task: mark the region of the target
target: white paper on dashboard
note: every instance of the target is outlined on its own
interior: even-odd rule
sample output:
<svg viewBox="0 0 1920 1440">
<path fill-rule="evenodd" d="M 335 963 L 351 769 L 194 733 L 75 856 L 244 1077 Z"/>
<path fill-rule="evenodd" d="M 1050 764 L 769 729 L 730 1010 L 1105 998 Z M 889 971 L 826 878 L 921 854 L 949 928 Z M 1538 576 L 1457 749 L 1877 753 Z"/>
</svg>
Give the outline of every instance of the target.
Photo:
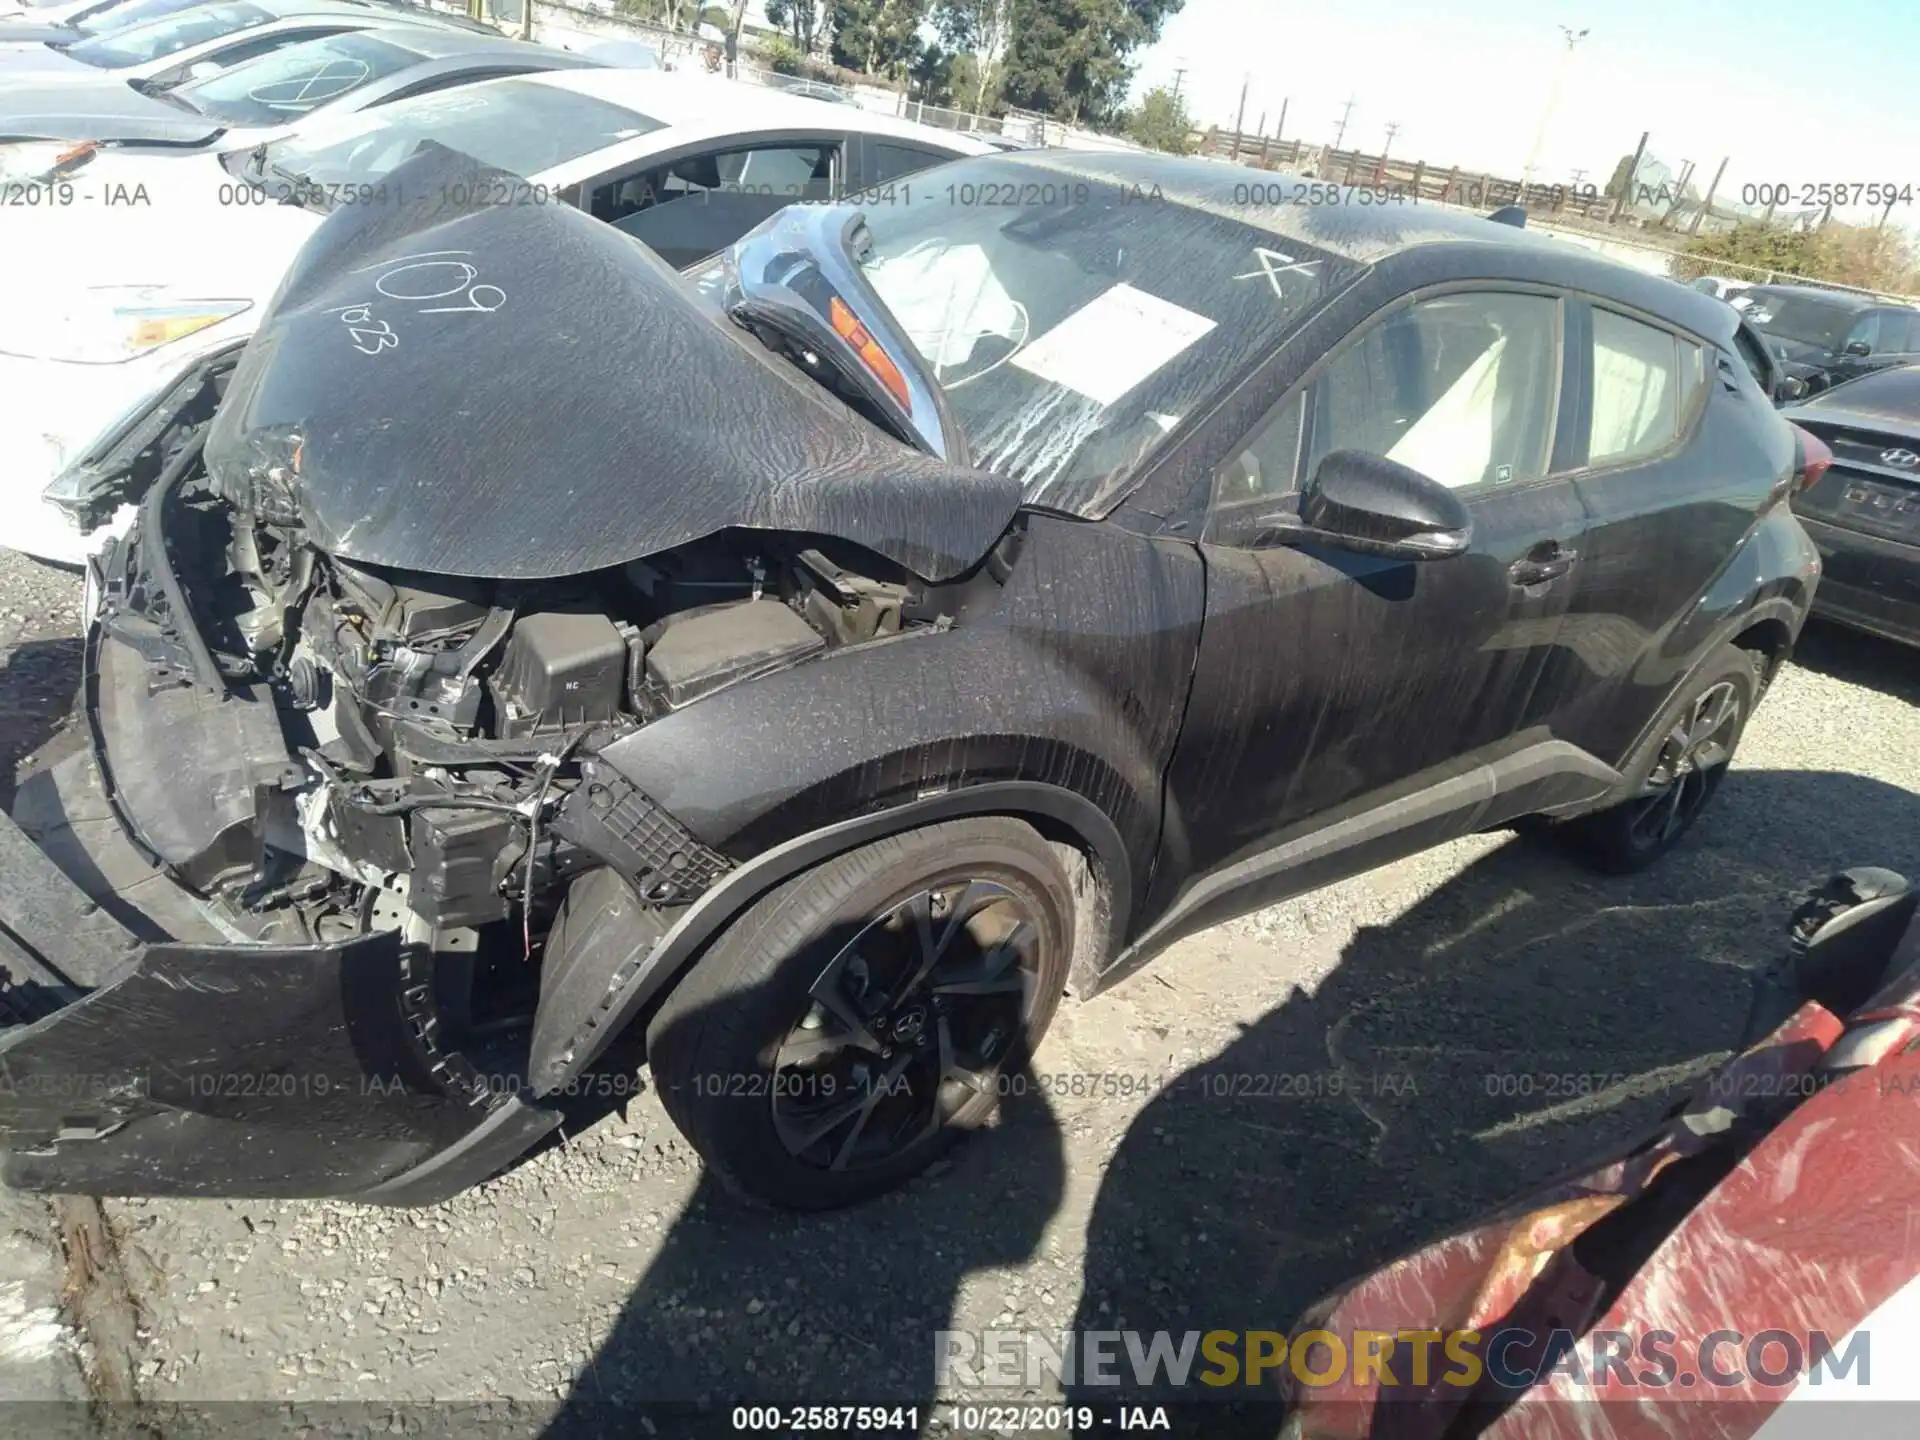
<svg viewBox="0 0 1920 1440">
<path fill-rule="evenodd" d="M 1077 392 L 1106 407 L 1113 404 L 1216 327 L 1217 322 L 1123 283 L 1111 287 L 1016 354 L 1009 363 L 1024 371 Z"/>
</svg>

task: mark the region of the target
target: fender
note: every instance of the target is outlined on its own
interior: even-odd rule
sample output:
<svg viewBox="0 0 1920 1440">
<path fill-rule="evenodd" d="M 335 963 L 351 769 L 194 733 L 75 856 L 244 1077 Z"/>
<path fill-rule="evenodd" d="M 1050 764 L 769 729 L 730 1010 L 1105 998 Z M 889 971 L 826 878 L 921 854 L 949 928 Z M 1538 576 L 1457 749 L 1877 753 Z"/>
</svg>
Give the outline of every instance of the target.
<svg viewBox="0 0 1920 1440">
<path fill-rule="evenodd" d="M 685 909 L 665 935 L 622 956 L 609 977 L 605 953 L 587 948 L 547 960 L 560 966 L 554 986 L 543 993 L 539 1015 L 585 1013 L 586 1019 L 570 1034 L 551 1034 L 538 1022 L 528 1070 L 534 1095 L 548 1095 L 567 1086 L 684 971 L 701 949 L 762 895 L 801 872 L 836 855 L 896 833 L 962 817 L 1007 814 L 1043 819 L 1068 827 L 1094 855 L 1107 896 L 1106 933 L 1076 956 L 1076 982 L 1086 975 L 1086 960 L 1096 965 L 1117 949 L 1123 918 L 1132 912 L 1135 880 L 1125 846 L 1112 821 L 1086 798 L 1057 786 L 1027 781 L 1004 781 L 965 787 L 818 829 L 775 846 L 732 871 Z M 578 993 L 598 988 L 598 996 Z"/>
<path fill-rule="evenodd" d="M 1808 611 L 1812 586 L 1802 588 L 1797 598 L 1775 593 L 1753 600 L 1751 604 L 1720 616 L 1705 640 L 1694 651 L 1685 668 L 1650 715 L 1618 766 L 1628 785 L 1648 747 L 1658 740 L 1656 729 L 1661 713 L 1672 696 L 1689 684 L 1721 646 L 1762 625 L 1778 623 L 1784 626 L 1789 638 L 1787 648 L 1777 659 L 1784 659 L 1797 638 Z M 1624 789 L 1604 797 L 1594 805 L 1581 810 L 1603 808 L 1623 797 Z"/>
</svg>

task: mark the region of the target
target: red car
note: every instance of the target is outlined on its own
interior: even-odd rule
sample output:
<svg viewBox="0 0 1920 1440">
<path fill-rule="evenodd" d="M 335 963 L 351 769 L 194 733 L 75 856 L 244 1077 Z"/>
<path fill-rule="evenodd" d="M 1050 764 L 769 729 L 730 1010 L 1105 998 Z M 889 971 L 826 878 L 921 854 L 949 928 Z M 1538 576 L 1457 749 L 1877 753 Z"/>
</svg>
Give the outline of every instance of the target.
<svg viewBox="0 0 1920 1440">
<path fill-rule="evenodd" d="M 1288 1440 L 1450 1440 L 1454 1437 L 1683 1437 L 1687 1440 L 1916 1433 L 1914 1405 L 1820 1407 L 1806 1401 L 1920 1398 L 1920 1007 L 1920 891 L 1887 870 L 1854 870 L 1835 877 L 1795 915 L 1792 959 L 1764 977 L 1749 1033 L 1765 1035 L 1715 1074 L 1651 1136 L 1610 1160 L 1377 1271 L 1311 1307 L 1292 1331 Z"/>
</svg>

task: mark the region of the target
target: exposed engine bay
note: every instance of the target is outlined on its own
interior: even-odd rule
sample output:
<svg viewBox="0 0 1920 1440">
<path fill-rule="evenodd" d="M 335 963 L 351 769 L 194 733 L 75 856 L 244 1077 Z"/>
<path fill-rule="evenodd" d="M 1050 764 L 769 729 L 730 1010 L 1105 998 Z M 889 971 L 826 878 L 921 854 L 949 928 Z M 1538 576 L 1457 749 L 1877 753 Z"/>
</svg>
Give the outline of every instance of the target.
<svg viewBox="0 0 1920 1440">
<path fill-rule="evenodd" d="M 696 897 L 730 866 L 598 757 L 614 741 L 719 689 L 840 648 L 946 627 L 969 584 L 933 587 L 847 541 L 735 529 L 608 570 L 554 580 L 500 581 L 429 575 L 349 562 L 308 545 L 295 518 L 251 510 L 218 493 L 200 461 L 200 433 L 175 435 L 131 533 L 102 556 L 89 704 L 104 775 L 125 826 L 153 859 L 200 896 L 223 925 L 258 943 L 332 944 L 382 930 L 433 952 L 438 1005 L 456 1033 L 518 1027 L 538 1002 L 541 951 L 572 882 L 593 871 L 597 887 L 617 876 L 642 908 L 664 914 Z"/>
</svg>

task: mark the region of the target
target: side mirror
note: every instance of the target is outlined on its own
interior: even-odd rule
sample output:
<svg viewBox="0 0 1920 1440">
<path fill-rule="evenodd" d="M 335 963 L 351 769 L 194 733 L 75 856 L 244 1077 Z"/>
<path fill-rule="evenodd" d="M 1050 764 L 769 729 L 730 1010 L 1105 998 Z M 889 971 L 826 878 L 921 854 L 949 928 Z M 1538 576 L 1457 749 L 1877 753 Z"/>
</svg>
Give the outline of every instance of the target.
<svg viewBox="0 0 1920 1440">
<path fill-rule="evenodd" d="M 1779 384 L 1780 399 L 1784 401 L 1796 401 L 1805 397 L 1808 392 L 1808 385 L 1805 379 L 1789 376 L 1782 379 Z"/>
<path fill-rule="evenodd" d="M 1414 561 L 1449 558 L 1467 551 L 1472 539 L 1472 516 L 1456 494 L 1422 473 L 1388 459 L 1355 451 L 1337 451 L 1325 456 L 1303 489 L 1297 515 L 1283 513 L 1263 518 L 1263 529 L 1282 543 L 1305 540 L 1371 555 Z"/>
<path fill-rule="evenodd" d="M 1844 354 L 1857 357 L 1865 357 L 1871 355 L 1871 348 L 1865 340 L 1854 340 L 1848 342 L 1844 348 Z"/>
</svg>

